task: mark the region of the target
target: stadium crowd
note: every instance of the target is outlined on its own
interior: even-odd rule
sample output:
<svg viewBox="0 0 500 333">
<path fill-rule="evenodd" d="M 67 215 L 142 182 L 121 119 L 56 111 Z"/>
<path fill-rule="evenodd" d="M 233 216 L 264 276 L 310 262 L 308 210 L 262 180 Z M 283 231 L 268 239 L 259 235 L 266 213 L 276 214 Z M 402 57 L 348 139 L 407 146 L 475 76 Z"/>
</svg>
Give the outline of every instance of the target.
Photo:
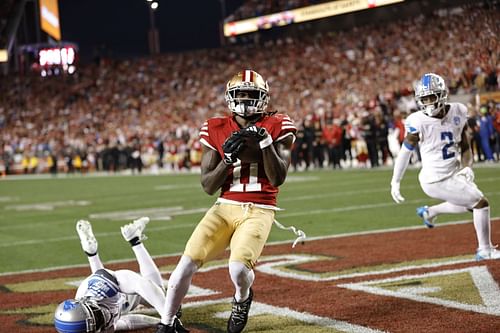
<svg viewBox="0 0 500 333">
<path fill-rule="evenodd" d="M 391 162 L 392 155 L 397 152 L 404 133 L 402 122 L 406 115 L 416 109 L 413 97 L 413 82 L 425 72 L 435 72 L 445 77 L 452 94 L 472 93 L 499 90 L 500 46 L 498 41 L 500 14 L 497 8 L 485 8 L 481 5 L 468 5 L 450 10 L 436 11 L 431 17 L 417 16 L 411 20 L 359 27 L 350 30 L 237 46 L 124 60 L 102 58 L 91 64 L 82 64 L 73 76 L 42 77 L 33 75 L 0 77 L 0 172 L 7 173 L 21 172 L 98 170 L 115 171 L 129 168 L 139 172 L 143 166 L 156 170 L 186 170 L 199 164 L 201 148 L 197 139 L 199 127 L 206 118 L 229 112 L 224 100 L 225 82 L 242 68 L 253 68 L 269 81 L 271 99 L 269 109 L 288 114 L 300 126 L 293 154 L 293 167 L 299 170 L 311 168 L 358 166 L 375 167 Z M 489 140 L 479 141 L 476 159 L 498 160 L 500 152 L 500 110 L 498 104 L 490 102 L 471 116 L 474 138 L 485 132 Z M 484 155 L 489 151 L 482 142 L 488 142 L 492 155 Z"/>
</svg>

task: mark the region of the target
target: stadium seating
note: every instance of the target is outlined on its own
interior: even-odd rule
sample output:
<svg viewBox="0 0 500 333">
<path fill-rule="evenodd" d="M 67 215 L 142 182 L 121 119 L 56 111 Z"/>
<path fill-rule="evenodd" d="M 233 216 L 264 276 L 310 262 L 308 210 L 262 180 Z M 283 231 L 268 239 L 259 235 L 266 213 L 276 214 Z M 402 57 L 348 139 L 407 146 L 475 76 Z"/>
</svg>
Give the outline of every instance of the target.
<svg viewBox="0 0 500 333">
<path fill-rule="evenodd" d="M 75 156 L 83 160 L 80 169 L 117 170 L 129 168 L 133 165 L 131 157 L 133 152 L 139 153 L 146 167 L 180 169 L 190 167 L 190 147 L 196 140 L 198 128 L 205 118 L 228 112 L 224 100 L 225 83 L 236 71 L 250 67 L 262 74 L 269 81 L 271 98 L 270 109 L 289 114 L 300 126 L 307 117 L 320 127 L 337 119 L 343 120 L 354 140 L 365 141 L 367 131 L 377 131 L 381 122 L 386 129 L 393 127 L 393 115 L 411 112 L 415 106 L 412 102 L 413 83 L 422 73 L 432 71 L 446 77 L 452 93 L 472 93 L 489 90 L 498 90 L 498 32 L 495 24 L 500 20 L 499 12 L 476 5 L 466 5 L 455 9 L 436 11 L 431 17 L 417 16 L 411 20 L 397 21 L 383 25 L 360 26 L 352 30 L 270 41 L 266 43 L 227 47 L 125 60 L 101 59 L 100 63 L 82 64 L 75 75 L 45 78 L 29 75 L 0 77 L 2 100 L 0 107 L 1 151 L 4 170 L 11 172 L 39 172 L 49 168 L 44 161 L 50 156 L 60 162 L 60 169 L 72 170 Z M 34 170 L 21 167 L 23 157 L 36 156 L 42 160 Z M 316 128 L 317 142 L 321 142 L 321 128 Z M 381 165 L 386 159 L 384 154 L 380 153 Z M 297 154 L 297 158 L 304 158 L 304 154 Z"/>
</svg>

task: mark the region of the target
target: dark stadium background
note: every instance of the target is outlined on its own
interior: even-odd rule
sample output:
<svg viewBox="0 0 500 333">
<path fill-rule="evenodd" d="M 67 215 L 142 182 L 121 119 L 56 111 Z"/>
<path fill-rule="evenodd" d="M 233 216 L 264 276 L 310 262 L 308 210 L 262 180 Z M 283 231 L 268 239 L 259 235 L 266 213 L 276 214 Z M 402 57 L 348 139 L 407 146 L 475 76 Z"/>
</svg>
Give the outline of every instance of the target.
<svg viewBox="0 0 500 333">
<path fill-rule="evenodd" d="M 82 60 L 88 60 L 97 53 L 103 53 L 107 56 L 124 57 L 145 55 L 149 53 L 147 35 L 150 25 L 149 8 L 145 0 L 85 0 L 65 0 L 59 2 L 62 32 L 63 39 L 79 43 Z M 159 31 L 161 52 L 165 52 L 218 47 L 226 41 L 221 37 L 220 28 L 221 19 L 229 15 L 246 1 L 240 0 L 194 0 L 172 1 L 159 0 L 160 5 L 155 14 L 155 25 Z M 298 26 L 293 26 L 261 32 L 264 38 L 274 38 L 281 35 L 304 33 L 304 30 L 330 29 L 343 29 L 363 24 L 380 22 L 397 19 L 419 12 L 429 12 L 439 7 L 456 6 L 462 3 L 475 2 L 474 0 L 441 0 L 429 1 L 407 0 L 403 3 L 379 8 L 374 11 L 359 12 L 318 20 Z M 310 1 L 318 3 L 323 1 Z"/>
</svg>

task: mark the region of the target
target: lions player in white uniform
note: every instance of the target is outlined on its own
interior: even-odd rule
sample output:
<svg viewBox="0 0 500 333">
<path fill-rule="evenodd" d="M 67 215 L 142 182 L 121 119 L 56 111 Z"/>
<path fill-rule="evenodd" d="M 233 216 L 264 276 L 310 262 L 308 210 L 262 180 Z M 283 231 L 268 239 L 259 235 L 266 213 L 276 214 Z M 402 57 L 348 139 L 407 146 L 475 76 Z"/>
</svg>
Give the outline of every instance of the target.
<svg viewBox="0 0 500 333">
<path fill-rule="evenodd" d="M 430 197 L 445 201 L 433 206 L 425 206 L 417 208 L 417 214 L 422 218 L 425 225 L 431 228 L 437 215 L 445 213 L 463 213 L 473 210 L 473 220 L 478 242 L 476 260 L 493 259 L 500 259 L 500 251 L 496 250 L 491 241 L 490 222 L 490 207 L 487 199 L 474 183 L 474 174 L 471 168 L 473 160 L 466 133 L 467 110 L 466 106 L 460 103 L 447 103 L 448 90 L 442 77 L 433 73 L 428 73 L 423 75 L 415 88 L 415 99 L 421 110 L 408 116 L 405 125 L 407 134 L 395 162 L 391 184 L 391 194 L 396 204 L 405 201 L 400 192 L 400 182 L 408 165 L 412 153 L 418 143 L 420 150 L 422 166 L 419 176 L 419 181 L 423 191 Z"/>
<path fill-rule="evenodd" d="M 92 274 L 85 279 L 78 288 L 74 299 L 69 299 L 59 304 L 55 312 L 54 323 L 56 330 L 61 333 L 96 332 L 112 332 L 116 331 L 138 329 L 156 326 L 159 322 L 159 318 L 138 314 L 128 314 L 143 301 L 154 307 L 159 314 L 165 302 L 165 295 L 161 275 L 157 267 L 141 241 L 145 239 L 143 231 L 149 220 L 146 216 L 134 221 L 120 228 L 123 236 L 131 245 L 140 267 L 140 274 L 130 270 L 119 270 L 113 271 L 104 268 L 97 252 L 98 245 L 89 222 L 84 220 L 78 221 L 76 227 L 81 243 L 82 248 L 87 255 Z"/>
</svg>

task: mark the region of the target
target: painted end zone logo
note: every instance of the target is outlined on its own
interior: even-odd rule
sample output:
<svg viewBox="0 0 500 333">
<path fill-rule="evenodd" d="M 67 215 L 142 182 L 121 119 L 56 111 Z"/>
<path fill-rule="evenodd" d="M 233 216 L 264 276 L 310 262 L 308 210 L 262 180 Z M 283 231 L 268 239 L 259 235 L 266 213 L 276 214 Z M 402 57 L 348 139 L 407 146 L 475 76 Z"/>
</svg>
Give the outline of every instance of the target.
<svg viewBox="0 0 500 333">
<path fill-rule="evenodd" d="M 256 270 L 255 295 L 246 332 L 474 332 L 500 332 L 500 260 L 474 262 L 475 238 L 471 224 L 462 224 L 426 229 L 407 230 L 314 240 L 292 250 L 289 244 L 267 246 Z M 90 272 L 87 267 L 39 273 L 25 273 L 0 277 L 0 319 L 3 332 L 53 332 L 52 317 L 56 305 L 63 300 L 74 296 L 76 285 Z M 233 288 L 229 278 L 225 258 L 205 266 L 194 276 L 192 288 L 184 303 L 183 322 L 193 332 L 224 332 L 229 313 Z M 166 257 L 155 260 L 167 279 L 178 258 Z M 110 269 L 135 268 L 135 263 L 109 264 Z M 493 226 L 493 239 L 500 239 L 500 228 Z M 147 308 L 141 308 L 140 312 L 153 313 Z M 153 328 L 141 332 L 153 332 Z"/>
</svg>

